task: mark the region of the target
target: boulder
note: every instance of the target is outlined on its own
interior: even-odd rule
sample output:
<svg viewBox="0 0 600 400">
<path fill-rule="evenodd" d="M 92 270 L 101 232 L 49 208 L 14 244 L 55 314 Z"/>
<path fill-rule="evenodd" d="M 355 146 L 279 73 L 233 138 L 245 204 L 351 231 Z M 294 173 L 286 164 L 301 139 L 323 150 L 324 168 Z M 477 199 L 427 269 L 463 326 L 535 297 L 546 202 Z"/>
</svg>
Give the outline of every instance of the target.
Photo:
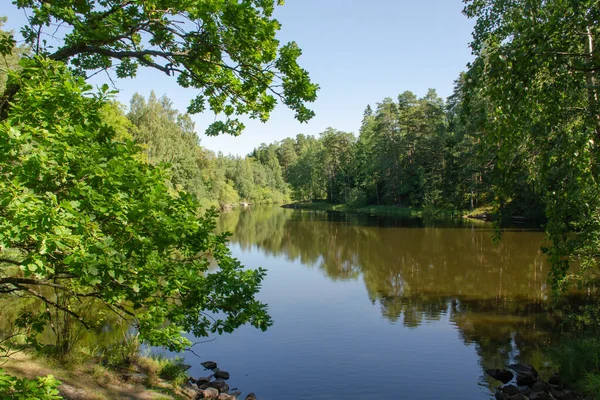
<svg viewBox="0 0 600 400">
<path fill-rule="evenodd" d="M 207 369 L 212 370 L 217 368 L 217 363 L 213 361 L 206 361 L 201 363 L 202 366 Z"/>
<path fill-rule="evenodd" d="M 218 390 L 217 390 L 213 388 L 208 388 L 200 392 L 203 397 L 200 398 L 210 399 L 214 399 L 218 398 L 219 394 Z"/>
<path fill-rule="evenodd" d="M 548 384 L 540 380 L 537 380 L 532 386 L 532 390 L 537 392 L 541 392 L 549 390 L 548 389 Z"/>
<path fill-rule="evenodd" d="M 562 383 L 562 381 L 559 375 L 558 374 L 554 374 L 548 379 L 548 383 L 554 385 L 560 386 Z"/>
<path fill-rule="evenodd" d="M 198 386 L 204 385 L 205 384 L 211 381 L 212 375 L 205 377 L 200 377 L 195 381 Z"/>
<path fill-rule="evenodd" d="M 186 384 L 180 387 L 180 389 L 183 394 L 186 398 L 195 399 L 198 395 L 199 393 L 197 389 L 189 383 L 186 383 Z"/>
<path fill-rule="evenodd" d="M 514 365 L 509 365 L 508 368 L 509 368 L 517 373 L 517 375 L 530 375 L 536 378 L 537 378 L 538 374 L 537 370 L 532 366 L 529 364 L 512 364 Z"/>
<path fill-rule="evenodd" d="M 552 387 L 550 387 L 550 392 L 553 398 L 554 398 L 558 400 L 575 400 L 576 398 L 573 394 L 573 393 L 567 390 L 559 390 Z"/>
<path fill-rule="evenodd" d="M 216 389 L 221 393 L 225 393 L 229 391 L 229 386 L 225 381 L 221 380 L 218 380 L 211 382 L 208 384 L 210 388 L 211 387 Z"/>
<path fill-rule="evenodd" d="M 218 397 L 218 400 L 236 400 L 236 398 L 235 396 L 223 393 L 220 393 Z"/>
<path fill-rule="evenodd" d="M 512 372 L 506 369 L 488 369 L 484 371 L 488 374 L 488 375 L 497 380 L 505 384 L 509 382 L 513 379 L 514 376 Z"/>
<path fill-rule="evenodd" d="M 512 385 L 508 385 L 501 388 L 502 393 L 507 394 L 505 395 L 511 396 L 520 394 L 520 392 L 518 388 L 516 386 Z"/>
<path fill-rule="evenodd" d="M 536 381 L 536 377 L 534 375 L 530 374 L 519 374 L 517 375 L 517 379 L 516 381 L 518 386 L 529 386 L 533 385 Z"/>
<path fill-rule="evenodd" d="M 495 394 L 495 399 L 498 400 L 504 400 L 504 395 L 500 390 L 496 389 Z"/>
<path fill-rule="evenodd" d="M 534 392 L 532 393 L 528 396 L 530 400 L 551 400 L 551 396 L 546 392 L 542 391 L 543 392 Z"/>
<path fill-rule="evenodd" d="M 246 396 L 245 400 L 256 400 L 256 395 L 254 393 L 250 393 Z"/>
<path fill-rule="evenodd" d="M 214 374 L 215 379 L 220 379 L 227 380 L 230 378 L 230 374 L 228 372 L 220 370 L 217 370 Z"/>
</svg>

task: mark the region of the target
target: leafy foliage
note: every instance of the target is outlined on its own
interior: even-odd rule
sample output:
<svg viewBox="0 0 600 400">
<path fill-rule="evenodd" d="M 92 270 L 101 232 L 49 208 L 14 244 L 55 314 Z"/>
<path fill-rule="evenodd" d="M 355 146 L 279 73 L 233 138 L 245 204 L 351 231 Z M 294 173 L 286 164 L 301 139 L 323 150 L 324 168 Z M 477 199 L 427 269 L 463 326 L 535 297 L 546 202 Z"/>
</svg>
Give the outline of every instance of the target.
<svg viewBox="0 0 600 400">
<path fill-rule="evenodd" d="M 524 175 L 542 200 L 547 218 L 546 231 L 552 245 L 547 248 L 552 267 L 551 277 L 554 288 L 565 288 L 569 282 L 582 281 L 597 273 L 597 250 L 600 246 L 600 188 L 598 184 L 600 159 L 600 122 L 598 88 L 600 64 L 595 47 L 599 33 L 597 24 L 598 10 L 596 1 L 575 2 L 531 0 L 471 0 L 466 2 L 465 13 L 476 20 L 472 49 L 477 58 L 469 68 L 465 97 L 466 104 L 484 101 L 485 117 L 477 132 L 487 152 L 496 154 L 496 191 L 502 203 L 519 193 L 520 177 Z M 570 267 L 578 266 L 578 273 L 571 273 Z"/>
<path fill-rule="evenodd" d="M 143 341 L 177 350 L 184 348 L 189 342 L 180 333 L 188 331 L 200 337 L 212 332 L 229 332 L 247 322 L 264 330 L 271 323 L 264 305 L 254 299 L 264 275 L 264 270 L 243 270 L 239 262 L 231 257 L 226 246 L 226 236 L 213 234 L 215 212 L 197 215 L 198 203 L 195 197 L 185 192 L 174 193 L 164 182 L 170 178 L 167 170 L 146 164 L 139 159 L 140 150 L 132 141 L 115 139 L 116 131 L 101 120 L 107 92 L 92 94 L 82 78 L 74 77 L 62 63 L 36 58 L 22 61 L 22 72 L 10 76 L 9 85 L 18 86 L 8 117 L 0 124 L 0 152 L 5 155 L 0 162 L 0 269 L 0 293 L 32 296 L 41 300 L 47 306 L 39 311 L 51 318 L 51 308 L 67 313 L 87 326 L 88 322 L 75 311 L 75 305 L 87 299 L 99 303 L 135 322 Z M 9 248 L 20 253 L 17 258 L 4 257 Z M 209 256 L 219 268 L 211 272 Z"/>
<path fill-rule="evenodd" d="M 422 99 L 410 92 L 399 94 L 397 102 L 389 98 L 377 104 L 375 111 L 369 105 L 365 111 L 358 139 L 352 134 L 329 128 L 317 138 L 298 135 L 295 142 L 295 155 L 290 155 L 292 146 L 286 140 L 274 150 L 283 153 L 286 145 L 286 179 L 298 200 L 326 199 L 330 202 L 358 205 L 382 205 L 449 208 L 460 209 L 479 206 L 490 199 L 487 193 L 493 187 L 483 180 L 489 160 L 476 157 L 478 149 L 472 136 L 461 131 L 463 124 L 455 117 L 462 102 L 457 100 L 446 105 L 434 90 L 430 90 Z M 456 99 L 462 94 L 460 85 L 456 90 Z"/>
<path fill-rule="evenodd" d="M 4 32 L 2 29 L 3 24 L 7 21 L 6 17 L 0 17 L 0 93 L 3 93 L 6 87 L 6 82 L 8 75 L 8 70 L 14 69 L 18 68 L 18 61 L 24 54 L 28 54 L 28 48 L 24 46 L 17 47 L 10 32 Z"/>
<path fill-rule="evenodd" d="M 3 399 L 20 400 L 38 399 L 39 400 L 55 400 L 62 399 L 56 387 L 62 383 L 51 376 L 43 377 L 39 377 L 35 379 L 17 378 L 8 374 L 2 369 L 0 369 L 0 395 Z"/>
<path fill-rule="evenodd" d="M 75 3 L 69 1 L 15 0 L 15 4 L 29 12 L 29 26 L 22 28 L 22 34 L 37 54 L 42 54 L 59 61 L 69 62 L 81 76 L 95 70 L 108 70 L 114 67 L 118 77 L 134 77 L 140 66 L 153 68 L 176 78 L 179 86 L 199 90 L 188 109 L 192 113 L 199 113 L 207 109 L 224 116 L 224 120 L 215 122 L 208 127 L 207 134 L 227 133 L 237 135 L 245 126 L 235 115 L 246 115 L 265 122 L 279 100 L 293 110 L 297 119 L 303 123 L 315 115 L 305 104 L 316 99 L 318 86 L 311 81 L 307 72 L 296 63 L 302 52 L 295 42 L 281 45 L 275 36 L 281 25 L 272 15 L 276 6 L 284 3 L 280 0 L 208 1 L 200 0 L 187 0 L 167 3 L 157 0 L 138 2 L 115 0 L 86 0 Z M 55 43 L 46 43 L 42 34 L 53 23 L 63 28 L 55 34 L 65 33 Z"/>
</svg>

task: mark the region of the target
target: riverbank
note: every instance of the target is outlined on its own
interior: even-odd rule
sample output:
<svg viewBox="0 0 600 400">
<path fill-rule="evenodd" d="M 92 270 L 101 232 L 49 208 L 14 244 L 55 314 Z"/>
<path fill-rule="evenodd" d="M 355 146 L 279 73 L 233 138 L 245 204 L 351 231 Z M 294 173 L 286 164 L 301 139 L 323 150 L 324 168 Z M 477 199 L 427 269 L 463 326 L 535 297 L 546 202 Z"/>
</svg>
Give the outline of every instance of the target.
<svg viewBox="0 0 600 400">
<path fill-rule="evenodd" d="M 498 215 L 496 211 L 490 206 L 479 207 L 472 210 L 463 210 L 447 209 L 432 207 L 417 208 L 411 207 L 403 207 L 384 205 L 354 206 L 346 204 L 334 204 L 323 201 L 316 201 L 314 202 L 303 202 L 286 204 L 281 207 L 285 208 L 309 210 L 372 215 L 377 216 L 384 216 L 408 218 L 423 218 L 456 219 L 463 218 L 487 223 L 497 221 Z M 524 225 L 537 227 L 541 226 L 541 221 L 517 215 L 504 216 L 502 225 Z"/>
<path fill-rule="evenodd" d="M 168 362 L 157 360 L 150 357 L 140 357 L 132 364 L 126 367 L 111 368 L 93 358 L 82 360 L 61 361 L 27 352 L 21 352 L 13 355 L 0 367 L 9 374 L 18 378 L 34 379 L 51 375 L 62 383 L 56 387 L 62 398 L 73 400 L 108 400 L 117 399 L 152 400 L 178 400 L 194 398 L 190 393 L 181 387 L 181 379 L 175 376 L 172 380 L 160 378 L 161 371 Z M 187 374 L 180 375 L 187 380 Z"/>
<path fill-rule="evenodd" d="M 378 205 L 360 206 L 353 206 L 346 204 L 334 204 L 326 202 L 317 201 L 315 202 L 303 202 L 287 204 L 282 207 L 286 208 L 321 211 L 364 214 L 382 216 L 405 217 L 414 217 L 412 218 L 425 217 L 458 218 L 465 215 L 465 212 L 454 210 L 436 208 L 432 207 L 422 208 L 403 207 Z M 478 212 L 472 215 L 479 215 Z"/>
</svg>

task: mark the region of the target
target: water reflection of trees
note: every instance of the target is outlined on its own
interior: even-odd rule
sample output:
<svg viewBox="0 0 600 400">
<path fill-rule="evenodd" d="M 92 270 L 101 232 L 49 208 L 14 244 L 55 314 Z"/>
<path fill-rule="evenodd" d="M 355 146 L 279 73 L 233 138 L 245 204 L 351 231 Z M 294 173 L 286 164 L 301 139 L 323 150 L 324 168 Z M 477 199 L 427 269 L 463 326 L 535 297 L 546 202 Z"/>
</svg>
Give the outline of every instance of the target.
<svg viewBox="0 0 600 400">
<path fill-rule="evenodd" d="M 545 282 L 547 270 L 540 247 L 543 234 L 536 232 L 504 232 L 502 241 L 494 245 L 490 229 L 441 228 L 405 229 L 380 228 L 377 220 L 367 221 L 355 216 L 344 216 L 333 219 L 324 213 L 305 212 L 266 207 L 258 207 L 245 210 L 239 209 L 226 213 L 221 218 L 219 228 L 233 233 L 232 241 L 245 249 L 256 246 L 266 253 L 291 260 L 300 260 L 303 264 L 321 267 L 332 279 L 355 279 L 361 273 L 371 298 L 380 302 L 391 297 L 403 297 L 424 296 L 428 299 L 432 297 L 456 296 L 468 299 L 495 299 L 499 302 L 521 297 L 538 303 L 546 299 Z"/>
<path fill-rule="evenodd" d="M 256 246 L 266 253 L 291 260 L 300 260 L 304 265 L 320 267 L 331 279 L 363 279 L 371 301 L 380 306 L 382 315 L 393 323 L 401 323 L 408 327 L 416 327 L 427 321 L 438 320 L 446 316 L 457 327 L 462 340 L 475 346 L 484 368 L 498 367 L 516 358 L 526 361 L 539 356 L 538 348 L 548 328 L 545 308 L 547 301 L 546 278 L 548 270 L 540 249 L 543 236 L 538 232 L 505 231 L 500 242 L 494 244 L 491 230 L 478 227 L 425 226 L 415 230 L 413 224 L 403 228 L 404 223 L 352 216 L 287 210 L 276 208 L 255 208 L 246 210 L 235 210 L 222 216 L 220 228 L 233 233 L 232 241 L 245 249 Z"/>
</svg>

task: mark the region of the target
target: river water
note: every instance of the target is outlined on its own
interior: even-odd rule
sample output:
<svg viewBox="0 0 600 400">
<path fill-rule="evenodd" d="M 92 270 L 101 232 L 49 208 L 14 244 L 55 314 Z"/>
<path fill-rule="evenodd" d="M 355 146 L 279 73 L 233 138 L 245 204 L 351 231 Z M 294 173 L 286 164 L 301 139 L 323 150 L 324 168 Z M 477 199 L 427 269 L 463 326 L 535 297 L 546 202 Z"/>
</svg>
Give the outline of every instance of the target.
<svg viewBox="0 0 600 400">
<path fill-rule="evenodd" d="M 549 324 L 544 310 L 549 296 L 546 280 L 548 268 L 541 250 L 543 235 L 539 230 L 505 229 L 497 242 L 492 226 L 477 222 L 434 222 L 283 209 L 278 207 L 252 207 L 223 213 L 219 222 L 219 230 L 233 233 L 230 247 L 234 256 L 249 268 L 263 267 L 268 270 L 259 299 L 267 304 L 275 324 L 264 333 L 251 327 L 245 327 L 194 348 L 202 360 L 186 352 L 186 362 L 194 366 L 189 372 L 193 376 L 209 375 L 198 363 L 212 359 L 231 374 L 230 386 L 240 388 L 244 393 L 255 392 L 260 400 L 349 399 L 490 399 L 498 383 L 485 376 L 484 369 L 502 367 L 511 362 L 531 362 L 539 368 L 550 367 L 543 350 Z"/>
</svg>

